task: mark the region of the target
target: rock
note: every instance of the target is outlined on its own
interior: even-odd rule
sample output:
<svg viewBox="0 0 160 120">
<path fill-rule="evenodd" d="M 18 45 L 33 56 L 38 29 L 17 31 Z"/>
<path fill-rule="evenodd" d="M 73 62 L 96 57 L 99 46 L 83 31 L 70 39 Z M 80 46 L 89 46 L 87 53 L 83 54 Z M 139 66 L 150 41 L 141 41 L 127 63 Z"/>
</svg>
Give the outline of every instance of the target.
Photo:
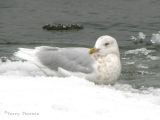
<svg viewBox="0 0 160 120">
<path fill-rule="evenodd" d="M 42 28 L 45 30 L 53 30 L 57 31 L 70 30 L 79 30 L 83 29 L 83 26 L 78 24 L 52 24 L 54 25 L 46 24 L 48 25 L 44 25 Z"/>
</svg>

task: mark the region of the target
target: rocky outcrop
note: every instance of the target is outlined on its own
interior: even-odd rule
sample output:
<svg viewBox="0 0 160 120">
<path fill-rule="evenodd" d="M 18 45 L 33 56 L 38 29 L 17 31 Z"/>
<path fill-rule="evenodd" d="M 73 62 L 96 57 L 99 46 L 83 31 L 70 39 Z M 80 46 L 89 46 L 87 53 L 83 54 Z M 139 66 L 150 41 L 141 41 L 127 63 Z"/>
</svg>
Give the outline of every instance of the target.
<svg viewBox="0 0 160 120">
<path fill-rule="evenodd" d="M 52 24 L 46 24 L 48 25 L 44 25 L 42 28 L 45 30 L 53 30 L 57 31 L 70 30 L 79 30 L 83 29 L 83 26 L 79 24 L 56 24 L 50 25 Z"/>
</svg>

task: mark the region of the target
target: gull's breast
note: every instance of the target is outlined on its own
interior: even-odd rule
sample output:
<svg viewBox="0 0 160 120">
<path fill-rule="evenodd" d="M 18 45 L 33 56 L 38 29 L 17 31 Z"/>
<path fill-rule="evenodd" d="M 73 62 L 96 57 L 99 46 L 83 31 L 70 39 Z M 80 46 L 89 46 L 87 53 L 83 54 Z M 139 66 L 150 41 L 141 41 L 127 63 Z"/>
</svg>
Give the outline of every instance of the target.
<svg viewBox="0 0 160 120">
<path fill-rule="evenodd" d="M 109 54 L 111 55 L 107 55 L 106 57 L 99 57 L 99 59 L 97 59 L 96 64 L 97 74 L 97 78 L 96 82 L 100 84 L 112 84 L 119 78 L 121 70 L 121 65 L 119 56 L 113 54 Z"/>
</svg>

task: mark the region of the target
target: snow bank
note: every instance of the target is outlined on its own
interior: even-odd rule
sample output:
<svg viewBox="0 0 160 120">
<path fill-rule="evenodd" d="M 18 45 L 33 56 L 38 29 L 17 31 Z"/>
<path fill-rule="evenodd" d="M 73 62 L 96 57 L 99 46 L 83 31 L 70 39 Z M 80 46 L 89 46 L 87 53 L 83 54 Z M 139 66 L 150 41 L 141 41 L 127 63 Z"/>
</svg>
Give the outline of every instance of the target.
<svg viewBox="0 0 160 120">
<path fill-rule="evenodd" d="M 0 76 L 0 117 L 2 117 L 2 120 L 8 120 L 12 119 L 19 120 L 66 120 L 116 120 L 120 119 L 127 120 L 160 120 L 160 90 L 151 88 L 146 90 L 137 90 L 128 85 L 123 85 L 119 84 L 112 86 L 100 86 L 88 81 L 84 79 L 74 77 L 62 78 L 55 77 L 35 76 Z"/>
</svg>

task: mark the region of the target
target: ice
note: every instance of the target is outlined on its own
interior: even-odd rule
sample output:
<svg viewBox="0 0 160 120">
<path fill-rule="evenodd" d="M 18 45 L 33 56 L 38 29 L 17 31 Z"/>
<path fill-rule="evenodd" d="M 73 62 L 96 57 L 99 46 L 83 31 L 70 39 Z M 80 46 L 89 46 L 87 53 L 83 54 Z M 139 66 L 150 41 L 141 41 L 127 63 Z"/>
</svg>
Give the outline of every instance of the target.
<svg viewBox="0 0 160 120">
<path fill-rule="evenodd" d="M 92 82 L 89 82 L 88 80 L 72 76 L 64 78 L 62 77 L 51 77 L 47 76 L 32 64 L 27 62 L 13 62 L 1 63 L 0 68 L 0 119 L 5 120 L 15 119 L 16 120 L 63 120 L 116 120 L 120 119 L 127 120 L 160 120 L 160 89 L 156 88 L 148 88 L 140 90 L 132 88 L 132 86 L 126 84 L 122 84 L 118 83 L 112 86 L 108 85 L 96 85 Z M 34 71 L 33 73 L 30 71 Z"/>
<path fill-rule="evenodd" d="M 126 56 L 128 54 L 140 54 L 147 55 L 151 53 L 155 52 L 155 50 L 149 50 L 145 48 L 138 48 L 140 49 L 129 50 L 125 52 Z"/>
<path fill-rule="evenodd" d="M 151 42 L 154 44 L 160 44 L 160 32 L 156 33 L 153 33 L 151 38 Z"/>
<path fill-rule="evenodd" d="M 139 32 L 137 36 L 131 36 L 131 39 L 134 40 L 141 40 L 139 39 L 143 40 L 146 39 L 146 35 L 142 32 Z"/>
<path fill-rule="evenodd" d="M 136 66 L 138 67 L 136 68 L 148 69 L 149 67 L 145 65 L 140 64 Z"/>
<path fill-rule="evenodd" d="M 132 41 L 136 44 L 143 43 L 143 39 L 144 41 L 146 39 L 146 35 L 142 32 L 139 32 L 137 36 L 131 36 L 131 38 L 129 39 L 134 40 Z"/>
<path fill-rule="evenodd" d="M 157 52 L 155 50 L 151 50 L 144 48 L 138 48 L 140 49 L 135 49 L 126 51 L 125 54 L 126 55 L 142 55 L 146 56 L 147 59 L 154 60 L 160 60 L 160 57 L 158 56 L 152 55 L 152 53 Z M 129 64 L 134 63 L 133 61 Z M 127 61 L 126 63 L 128 63 Z"/>
<path fill-rule="evenodd" d="M 139 32 L 138 34 L 138 38 L 144 40 L 142 39 L 146 39 L 146 35 L 142 32 Z"/>
<path fill-rule="evenodd" d="M 149 55 L 146 57 L 152 60 L 160 60 L 160 57 L 159 56 L 155 56 Z"/>
<path fill-rule="evenodd" d="M 152 33 L 152 34 L 147 36 L 147 35 L 142 32 L 139 32 L 137 36 L 131 36 L 130 38 L 133 42 L 134 44 L 145 43 L 147 43 L 143 45 L 159 45 L 160 43 L 160 31 L 156 32 L 158 33 Z"/>
</svg>

